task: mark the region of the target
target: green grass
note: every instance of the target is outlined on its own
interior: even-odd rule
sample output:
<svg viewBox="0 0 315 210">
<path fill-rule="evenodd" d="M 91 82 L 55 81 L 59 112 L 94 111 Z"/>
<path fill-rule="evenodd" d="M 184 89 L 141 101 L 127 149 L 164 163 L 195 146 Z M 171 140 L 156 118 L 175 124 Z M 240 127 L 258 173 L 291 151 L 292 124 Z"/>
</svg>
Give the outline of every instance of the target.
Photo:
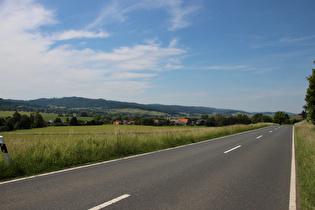
<svg viewBox="0 0 315 210">
<path fill-rule="evenodd" d="M 58 116 L 58 114 L 44 113 L 40 113 L 45 121 L 48 122 L 50 120 L 55 120 Z M 15 112 L 16 111 L 0 111 L 0 118 L 5 118 L 10 116 L 12 117 Z M 77 117 L 78 120 L 89 121 L 90 121 L 94 118 L 92 117 Z M 19 112 L 19 114 L 24 115 L 30 116 L 30 113 L 32 112 Z M 71 119 L 73 117 L 59 117 L 61 120 L 65 122 L 67 118 Z"/>
<path fill-rule="evenodd" d="M 299 193 L 299 201 L 301 209 L 315 209 L 315 125 L 312 124 L 305 121 L 295 124 L 295 138 L 296 150 L 297 172 Z"/>
<path fill-rule="evenodd" d="M 0 180 L 4 180 L 19 177 L 28 176 L 61 169 L 97 162 L 163 149 L 210 139 L 254 129 L 265 126 L 266 124 L 251 125 L 238 125 L 214 128 L 185 126 L 173 127 L 135 126 L 114 125 L 65 127 L 51 127 L 0 133 L 4 138 L 12 163 L 10 166 L 5 163 L 3 155 L 0 156 Z"/>
<path fill-rule="evenodd" d="M 14 113 L 14 111 L 0 111 L 0 118 L 4 118 L 10 116 L 12 116 Z M 29 116 L 29 113 L 28 114 Z"/>
</svg>

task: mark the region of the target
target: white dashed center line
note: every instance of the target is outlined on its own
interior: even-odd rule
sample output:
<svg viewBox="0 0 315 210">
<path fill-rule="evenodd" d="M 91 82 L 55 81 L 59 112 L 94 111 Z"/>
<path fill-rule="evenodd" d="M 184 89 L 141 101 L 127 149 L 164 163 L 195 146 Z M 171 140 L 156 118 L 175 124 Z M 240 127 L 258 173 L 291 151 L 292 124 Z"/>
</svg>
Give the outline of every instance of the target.
<svg viewBox="0 0 315 210">
<path fill-rule="evenodd" d="M 224 152 L 224 154 L 226 154 L 232 151 L 241 147 L 241 145 L 239 145 L 235 147 Z"/>
<path fill-rule="evenodd" d="M 256 139 L 259 139 L 263 137 L 263 135 L 259 135 L 261 136 L 256 137 Z"/>
<path fill-rule="evenodd" d="M 111 200 L 99 205 L 89 209 L 90 210 L 98 210 L 104 208 L 117 202 L 126 198 L 130 196 L 129 194 L 125 194 L 123 195 Z"/>
</svg>

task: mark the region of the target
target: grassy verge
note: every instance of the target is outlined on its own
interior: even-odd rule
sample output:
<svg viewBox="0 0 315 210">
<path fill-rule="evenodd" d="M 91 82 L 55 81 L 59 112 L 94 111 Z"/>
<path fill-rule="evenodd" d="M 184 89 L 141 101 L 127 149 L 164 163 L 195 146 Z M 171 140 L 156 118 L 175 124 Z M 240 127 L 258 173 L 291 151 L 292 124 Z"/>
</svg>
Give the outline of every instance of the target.
<svg viewBox="0 0 315 210">
<path fill-rule="evenodd" d="M 105 125 L 101 126 L 65 127 L 52 127 L 28 130 L 21 130 L 12 132 L 0 133 L 4 137 L 12 163 L 10 166 L 5 163 L 3 155 L 0 155 L 0 180 L 3 180 L 37 174 L 66 168 L 81 165 L 102 161 L 168 148 L 215 138 L 258 128 L 266 126 L 268 124 L 257 124 L 252 126 L 248 125 L 237 125 L 214 128 L 181 126 L 183 127 L 123 126 Z"/>
<path fill-rule="evenodd" d="M 313 124 L 303 121 L 302 122 L 295 124 L 295 130 L 296 152 L 297 170 L 299 193 L 299 200 L 301 209 L 315 209 L 315 127 Z"/>
</svg>

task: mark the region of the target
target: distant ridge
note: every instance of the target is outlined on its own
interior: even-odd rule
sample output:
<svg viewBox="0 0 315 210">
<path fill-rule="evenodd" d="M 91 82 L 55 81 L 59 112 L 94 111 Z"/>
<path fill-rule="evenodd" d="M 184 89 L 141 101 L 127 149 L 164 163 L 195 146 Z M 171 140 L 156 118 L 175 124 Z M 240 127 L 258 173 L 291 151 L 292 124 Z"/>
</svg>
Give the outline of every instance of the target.
<svg viewBox="0 0 315 210">
<path fill-rule="evenodd" d="M 164 113 L 170 115 L 201 115 L 206 114 L 210 115 L 218 113 L 227 116 L 231 116 L 237 114 L 254 114 L 256 113 L 251 113 L 240 110 L 226 109 L 221 109 L 209 107 L 197 106 L 164 105 L 158 104 L 143 104 L 128 102 L 123 102 L 110 100 L 100 99 L 92 99 L 80 97 L 65 97 L 61 98 L 41 98 L 33 100 L 22 100 L 0 99 L 0 110 L 15 109 L 25 109 L 26 112 L 29 109 L 63 109 L 68 110 L 83 109 L 103 111 L 116 109 L 134 109 Z M 275 113 L 269 112 L 265 112 L 264 115 L 272 115 Z"/>
<path fill-rule="evenodd" d="M 233 113 L 239 112 L 243 113 L 247 113 L 243 111 L 226 109 L 220 109 L 207 107 L 195 106 L 186 106 L 172 105 L 150 104 L 146 105 L 137 103 L 116 101 L 101 99 L 93 99 L 78 97 L 65 97 L 61 98 L 49 98 L 51 99 L 42 98 L 34 100 L 24 101 L 22 102 L 33 104 L 39 106 L 59 107 L 63 107 L 67 109 L 76 108 L 89 108 L 114 109 L 127 109 L 125 108 L 134 109 L 138 109 L 148 111 L 152 111 L 164 113 L 168 114 L 173 115 L 184 113 L 189 114 L 210 114 L 219 113 L 221 114 L 230 112 Z"/>
</svg>

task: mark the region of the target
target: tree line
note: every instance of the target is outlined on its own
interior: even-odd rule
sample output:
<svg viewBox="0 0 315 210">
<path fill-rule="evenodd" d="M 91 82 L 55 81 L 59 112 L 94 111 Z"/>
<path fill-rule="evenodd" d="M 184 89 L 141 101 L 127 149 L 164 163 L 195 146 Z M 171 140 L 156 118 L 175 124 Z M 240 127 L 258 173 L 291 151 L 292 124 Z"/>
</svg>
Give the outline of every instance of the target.
<svg viewBox="0 0 315 210">
<path fill-rule="evenodd" d="M 307 90 L 305 99 L 306 103 L 303 108 L 305 109 L 305 115 L 306 115 L 308 120 L 315 124 L 315 69 L 312 69 L 312 74 L 305 78 L 308 80 L 309 84 L 309 86 Z M 314 63 L 315 65 L 315 60 Z"/>
<path fill-rule="evenodd" d="M 22 115 L 16 111 L 13 115 L 6 118 L 0 118 L 0 131 L 10 131 L 14 130 L 25 129 L 38 128 L 45 127 L 47 124 L 44 120 L 40 113 L 30 113 L 30 115 Z"/>
<path fill-rule="evenodd" d="M 92 120 L 83 120 L 85 117 L 79 118 L 72 116 L 70 119 L 69 117 L 63 122 L 59 116 L 54 121 L 46 122 L 43 118 L 40 113 L 30 113 L 29 116 L 25 114 L 22 115 L 16 111 L 13 115 L 5 118 L 0 118 L 0 131 L 9 131 L 23 129 L 39 128 L 49 126 L 69 126 L 92 125 L 96 125 L 111 124 L 117 121 L 121 124 L 146 125 L 151 126 L 178 126 L 182 125 L 201 126 L 215 127 L 239 124 L 253 124 L 261 122 L 283 124 L 295 124 L 298 120 L 294 119 L 290 119 L 289 115 L 281 111 L 276 112 L 274 116 L 264 115 L 262 113 L 258 113 L 250 117 L 245 114 L 239 114 L 235 116 L 227 117 L 221 114 L 216 114 L 212 116 L 205 114 L 198 118 L 193 117 L 191 118 L 186 117 L 187 123 L 185 124 L 173 119 L 163 116 L 158 116 L 154 117 L 135 115 L 132 116 L 128 115 L 104 116 L 97 114 L 94 115 Z M 84 112 L 82 116 L 86 116 Z"/>
</svg>

